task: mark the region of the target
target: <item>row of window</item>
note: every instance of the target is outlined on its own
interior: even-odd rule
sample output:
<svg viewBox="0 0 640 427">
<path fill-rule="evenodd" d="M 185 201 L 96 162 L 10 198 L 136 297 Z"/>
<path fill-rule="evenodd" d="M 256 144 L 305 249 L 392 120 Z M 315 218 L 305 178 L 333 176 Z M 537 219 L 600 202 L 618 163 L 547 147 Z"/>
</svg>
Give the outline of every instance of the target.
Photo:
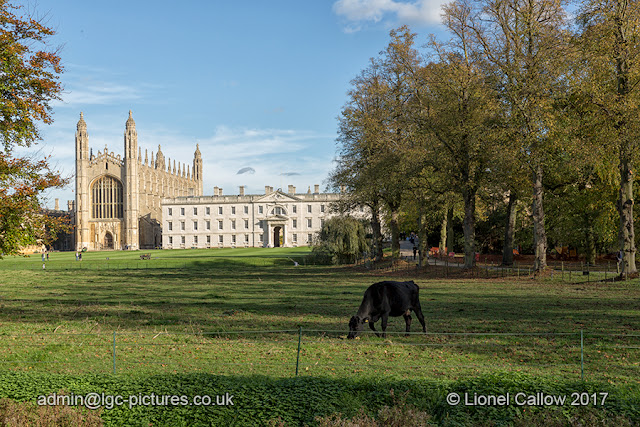
<svg viewBox="0 0 640 427">
<path fill-rule="evenodd" d="M 225 235 L 218 235 L 218 244 L 225 244 Z M 243 242 L 247 244 L 249 243 L 249 234 L 243 234 Z M 183 246 L 186 242 L 186 236 L 179 236 L 179 241 Z M 199 245 L 199 236 L 193 236 L 193 245 Z M 238 239 L 237 240 L 237 235 L 231 235 L 231 244 L 236 244 Z M 168 244 L 173 246 L 174 242 L 174 236 L 168 236 Z M 298 243 L 298 234 L 292 234 L 292 239 L 293 243 Z M 211 244 L 211 235 L 204 236 L 207 244 Z M 308 233 L 307 238 L 307 243 L 311 243 L 313 235 Z M 260 233 L 259 238 L 259 242 L 262 243 L 263 241 L 264 235 Z M 177 235 L 176 238 L 177 241 Z"/>
<path fill-rule="evenodd" d="M 211 230 L 211 221 L 207 220 L 203 222 L 206 230 Z M 198 221 L 192 221 L 192 231 L 198 231 Z M 224 220 L 218 220 L 218 229 L 223 231 L 224 227 Z M 186 231 L 186 225 L 185 221 L 180 221 L 180 231 Z M 307 218 L 307 227 L 312 229 L 313 223 L 312 218 Z M 249 230 L 249 220 L 244 218 L 244 229 Z M 297 219 L 292 219 L 292 228 L 295 229 L 298 227 Z M 168 220 L 168 231 L 173 231 L 173 222 Z M 235 230 L 237 222 L 236 220 L 231 220 L 231 229 Z M 324 219 L 320 219 L 321 227 L 324 226 Z M 263 228 L 263 224 L 259 223 L 260 228 Z"/>
<path fill-rule="evenodd" d="M 288 213 L 281 207 L 276 207 L 272 210 L 272 214 L 279 215 L 285 215 Z M 211 215 L 211 207 L 204 207 L 205 215 Z M 258 207 L 258 213 L 263 215 L 264 211 L 264 206 L 260 205 Z M 184 216 L 186 211 L 186 207 L 180 207 L 180 216 Z M 244 215 L 249 213 L 249 206 L 245 205 L 243 208 Z M 223 215 L 223 206 L 218 206 L 218 215 Z M 236 215 L 236 206 L 231 206 L 231 215 Z M 199 207 L 193 207 L 193 215 L 198 215 Z M 169 206 L 168 211 L 168 216 L 173 216 L 173 208 Z M 292 209 L 292 213 L 295 214 L 297 213 L 297 206 L 293 204 Z M 312 205 L 307 205 L 307 212 L 312 214 Z M 321 214 L 325 212 L 325 206 L 323 203 L 320 207 Z"/>
</svg>

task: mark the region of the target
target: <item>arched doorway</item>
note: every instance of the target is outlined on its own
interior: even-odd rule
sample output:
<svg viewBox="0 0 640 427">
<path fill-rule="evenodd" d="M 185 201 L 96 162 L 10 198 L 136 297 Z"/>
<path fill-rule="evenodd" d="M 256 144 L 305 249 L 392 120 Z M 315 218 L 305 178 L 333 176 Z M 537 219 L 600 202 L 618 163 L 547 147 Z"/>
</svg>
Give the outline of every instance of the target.
<svg viewBox="0 0 640 427">
<path fill-rule="evenodd" d="M 104 238 L 104 249 L 113 249 L 113 237 L 111 233 L 110 232 L 106 232 Z"/>
<path fill-rule="evenodd" d="M 282 238 L 281 233 L 282 227 L 278 226 L 276 226 L 275 228 L 274 226 L 273 237 L 273 247 L 280 247 Z"/>
</svg>

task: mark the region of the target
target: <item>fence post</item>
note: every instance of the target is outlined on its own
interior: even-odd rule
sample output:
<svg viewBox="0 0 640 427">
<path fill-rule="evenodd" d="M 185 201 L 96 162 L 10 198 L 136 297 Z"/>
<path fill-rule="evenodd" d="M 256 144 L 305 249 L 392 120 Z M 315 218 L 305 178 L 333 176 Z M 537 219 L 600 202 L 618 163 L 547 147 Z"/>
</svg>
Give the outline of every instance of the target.
<svg viewBox="0 0 640 427">
<path fill-rule="evenodd" d="M 113 373 L 116 374 L 116 331 L 114 331 L 113 334 Z"/>
<path fill-rule="evenodd" d="M 302 328 L 300 325 L 299 329 L 298 344 L 297 351 L 296 368 L 295 375 L 298 376 L 299 368 L 300 351 L 301 347 L 301 340 L 302 332 Z"/>
<path fill-rule="evenodd" d="M 581 380 L 584 381 L 584 344 L 583 335 L 583 331 L 581 328 L 580 332 L 581 346 Z"/>
</svg>

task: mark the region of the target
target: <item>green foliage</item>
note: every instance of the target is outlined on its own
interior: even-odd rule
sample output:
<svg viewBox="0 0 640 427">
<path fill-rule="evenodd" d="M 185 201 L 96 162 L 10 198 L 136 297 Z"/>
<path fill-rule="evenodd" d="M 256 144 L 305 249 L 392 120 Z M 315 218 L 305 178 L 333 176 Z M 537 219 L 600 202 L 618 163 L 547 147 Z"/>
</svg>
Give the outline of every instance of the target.
<svg viewBox="0 0 640 427">
<path fill-rule="evenodd" d="M 501 374 L 480 376 L 472 379 L 449 382 L 423 379 L 405 380 L 352 380 L 321 378 L 316 377 L 276 379 L 260 376 L 237 376 L 221 377 L 207 374 L 136 376 L 88 375 L 76 377 L 46 374 L 17 374 L 1 373 L 0 378 L 0 396 L 20 401 L 36 401 L 38 396 L 56 393 L 83 395 L 90 393 L 127 396 L 146 395 L 184 395 L 190 399 L 195 396 L 232 394 L 234 406 L 116 406 L 111 409 L 104 408 L 99 414 L 106 425 L 157 425 L 161 426 L 192 425 L 285 425 L 289 426 L 306 425 L 336 426 L 361 425 L 378 425 L 393 426 L 442 424 L 449 425 L 504 425 L 516 423 L 522 425 L 531 420 L 549 419 L 594 421 L 615 420 L 621 425 L 632 425 L 640 420 L 639 389 L 627 392 L 598 384 L 548 381 L 521 374 Z M 446 397 L 449 392 L 490 395 L 523 392 L 529 394 L 542 393 L 569 396 L 575 392 L 599 393 L 608 392 L 606 408 L 590 405 L 584 408 L 572 407 L 568 405 L 556 407 L 530 406 L 479 407 L 460 405 L 454 406 L 447 404 Z"/>
<path fill-rule="evenodd" d="M 311 256 L 318 260 L 324 260 L 328 263 L 338 264 L 353 263 L 366 252 L 369 250 L 366 237 L 365 227 L 362 221 L 349 216 L 335 216 L 334 218 L 327 219 L 317 236 L 315 245 Z"/>
</svg>

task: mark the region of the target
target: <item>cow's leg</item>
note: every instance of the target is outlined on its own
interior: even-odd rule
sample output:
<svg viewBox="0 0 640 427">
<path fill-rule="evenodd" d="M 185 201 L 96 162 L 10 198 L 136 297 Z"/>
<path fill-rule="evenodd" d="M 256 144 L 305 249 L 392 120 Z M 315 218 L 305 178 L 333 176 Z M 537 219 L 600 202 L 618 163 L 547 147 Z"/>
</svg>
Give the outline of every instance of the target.
<svg viewBox="0 0 640 427">
<path fill-rule="evenodd" d="M 419 301 L 418 303 L 414 308 L 414 312 L 422 326 L 424 334 L 425 332 L 426 334 L 426 326 L 424 316 L 421 310 L 421 305 L 420 307 Z"/>
<path fill-rule="evenodd" d="M 406 335 L 404 336 L 409 336 L 412 319 L 409 313 L 410 312 L 408 312 L 403 315 L 406 325 Z"/>
<path fill-rule="evenodd" d="M 375 322 L 369 321 L 368 323 L 371 330 L 375 332 L 377 337 L 381 336 L 380 335 L 375 328 L 374 323 Z"/>
<path fill-rule="evenodd" d="M 388 320 L 388 313 L 384 313 L 381 318 L 382 337 L 385 338 L 386 338 L 386 331 Z"/>
</svg>

